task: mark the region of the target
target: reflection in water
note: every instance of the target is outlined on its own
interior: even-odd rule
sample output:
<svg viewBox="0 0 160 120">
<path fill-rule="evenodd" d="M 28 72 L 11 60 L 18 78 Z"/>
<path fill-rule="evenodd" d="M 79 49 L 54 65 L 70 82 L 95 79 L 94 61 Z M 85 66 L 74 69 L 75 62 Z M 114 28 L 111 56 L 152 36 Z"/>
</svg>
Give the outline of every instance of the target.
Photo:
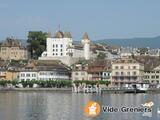
<svg viewBox="0 0 160 120">
<path fill-rule="evenodd" d="M 51 92 L 1 92 L 0 95 L 0 119 L 5 120 L 118 120 L 116 119 L 123 120 L 159 120 L 160 116 L 157 112 L 157 108 L 159 107 L 160 99 L 160 94 L 104 94 L 100 95 L 96 94 L 79 94 L 73 93 Z M 117 107 L 126 106 L 130 106 L 135 107 L 139 106 L 147 101 L 152 100 L 155 104 L 153 108 L 152 116 L 151 118 L 142 116 L 142 113 L 120 113 L 122 112 L 114 113 L 105 113 L 101 112 L 101 115 L 97 117 L 93 118 L 89 118 L 84 115 L 84 108 L 85 104 L 90 100 L 93 100 L 98 102 L 100 105 L 107 106 L 113 106 Z"/>
</svg>

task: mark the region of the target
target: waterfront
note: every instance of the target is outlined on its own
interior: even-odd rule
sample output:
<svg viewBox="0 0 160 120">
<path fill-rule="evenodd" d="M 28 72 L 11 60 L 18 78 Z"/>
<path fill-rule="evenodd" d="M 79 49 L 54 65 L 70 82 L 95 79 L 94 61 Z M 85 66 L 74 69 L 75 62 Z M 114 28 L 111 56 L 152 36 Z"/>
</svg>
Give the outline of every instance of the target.
<svg viewBox="0 0 160 120">
<path fill-rule="evenodd" d="M 7 92 L 1 92 L 0 95 L 0 118 L 3 120 L 118 120 L 116 119 L 123 120 L 156 120 L 160 119 L 160 115 L 157 114 L 157 107 L 159 107 L 160 103 L 159 98 L 160 100 L 160 94 L 101 94 L 103 95 L 97 94 L 84 94 L 56 92 L 50 91 L 31 92 L 31 91 L 25 92 L 9 91 Z M 101 113 L 98 117 L 92 118 L 86 117 L 84 114 L 84 107 L 86 103 L 91 100 L 97 101 L 100 105 L 107 106 L 116 106 L 114 107 L 129 106 L 136 107 L 150 100 L 154 102 L 153 110 L 152 113 L 152 117 L 147 117 L 142 116 L 142 113 L 120 113 L 122 112 L 114 113 L 105 113 L 101 112 Z"/>
</svg>

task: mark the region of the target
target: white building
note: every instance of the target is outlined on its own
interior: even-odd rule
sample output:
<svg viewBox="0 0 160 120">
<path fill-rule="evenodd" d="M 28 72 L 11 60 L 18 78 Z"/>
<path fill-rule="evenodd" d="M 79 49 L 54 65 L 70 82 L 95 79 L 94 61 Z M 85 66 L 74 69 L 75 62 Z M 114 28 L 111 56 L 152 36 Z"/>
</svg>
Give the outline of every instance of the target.
<svg viewBox="0 0 160 120">
<path fill-rule="evenodd" d="M 19 74 L 19 79 L 20 81 L 24 80 L 25 81 L 30 80 L 28 81 L 33 80 L 38 80 L 38 72 L 36 71 L 31 71 L 28 70 L 24 71 L 20 71 Z"/>
<path fill-rule="evenodd" d="M 82 49 L 77 49 L 73 44 L 72 36 L 71 36 L 70 32 L 65 32 L 57 31 L 54 37 L 48 37 L 47 40 L 46 47 L 46 51 L 44 51 L 39 59 L 40 60 L 59 60 L 64 63 L 68 65 L 70 65 L 76 61 L 77 60 L 81 58 L 86 59 L 86 60 L 90 59 L 90 41 L 87 33 L 84 34 L 82 41 Z"/>
<path fill-rule="evenodd" d="M 43 64 L 45 65 L 41 64 L 43 65 L 35 65 L 31 63 L 32 64 L 29 64 L 23 68 L 22 69 L 19 73 L 19 78 L 20 82 L 22 80 L 26 81 L 27 80 L 70 80 L 71 75 L 70 74 L 70 70 L 69 70 L 65 67 L 62 65 L 57 65 L 51 64 L 47 65 Z"/>
<path fill-rule="evenodd" d="M 38 80 L 70 80 L 70 75 L 69 71 L 65 68 L 61 66 L 37 66 L 38 70 Z"/>
</svg>

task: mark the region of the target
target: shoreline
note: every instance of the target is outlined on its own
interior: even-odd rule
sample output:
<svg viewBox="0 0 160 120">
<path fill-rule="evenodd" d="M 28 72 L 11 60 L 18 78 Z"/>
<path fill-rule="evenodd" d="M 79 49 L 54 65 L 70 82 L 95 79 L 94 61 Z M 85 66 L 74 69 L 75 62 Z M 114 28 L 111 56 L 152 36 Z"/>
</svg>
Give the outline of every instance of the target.
<svg viewBox="0 0 160 120">
<path fill-rule="evenodd" d="M 18 91 L 16 92 L 21 91 L 33 91 L 35 92 L 48 91 L 60 92 L 67 93 L 65 92 L 71 93 L 75 93 L 79 94 L 77 92 L 73 92 L 72 89 L 73 88 L 0 88 L 0 92 L 3 92 L 16 91 L 14 92 Z M 104 90 L 99 94 L 141 94 L 139 93 L 126 93 L 126 90 Z M 156 93 L 158 94 L 160 93 L 160 89 L 148 89 L 150 90 L 146 90 L 145 93 L 148 94 Z M 95 94 L 95 93 L 86 93 L 89 94 Z M 81 93 L 85 93 L 83 92 L 78 92 Z M 96 95 L 97 94 L 99 93 L 96 93 Z"/>
<path fill-rule="evenodd" d="M 51 91 L 64 92 L 72 92 L 72 88 L 2 88 L 1 87 L 0 92 L 11 91 L 37 91 L 35 92 L 44 91 Z"/>
</svg>

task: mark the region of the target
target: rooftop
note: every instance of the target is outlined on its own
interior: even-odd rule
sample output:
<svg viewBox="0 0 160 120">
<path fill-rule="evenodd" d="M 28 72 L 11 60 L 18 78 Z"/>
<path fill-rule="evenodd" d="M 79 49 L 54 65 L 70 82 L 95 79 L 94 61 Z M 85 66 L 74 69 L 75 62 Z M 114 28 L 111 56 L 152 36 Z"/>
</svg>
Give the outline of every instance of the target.
<svg viewBox="0 0 160 120">
<path fill-rule="evenodd" d="M 1 46 L 4 47 L 21 47 L 21 42 L 16 39 L 10 38 L 9 37 L 7 38 L 6 39 L 2 44 Z"/>
<path fill-rule="evenodd" d="M 130 63 L 128 64 L 135 63 L 141 63 L 136 60 L 132 58 L 121 58 L 119 59 L 115 59 L 117 60 L 113 61 L 113 63 L 123 63 L 121 64 L 125 63 L 124 64 Z"/>
</svg>

